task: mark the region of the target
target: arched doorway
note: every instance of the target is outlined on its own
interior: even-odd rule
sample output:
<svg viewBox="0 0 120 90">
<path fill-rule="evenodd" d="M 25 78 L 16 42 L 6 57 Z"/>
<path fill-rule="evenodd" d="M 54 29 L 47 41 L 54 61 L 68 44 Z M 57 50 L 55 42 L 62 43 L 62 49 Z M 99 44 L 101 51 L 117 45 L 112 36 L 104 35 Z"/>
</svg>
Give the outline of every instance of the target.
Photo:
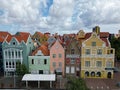
<svg viewBox="0 0 120 90">
<path fill-rule="evenodd" d="M 110 71 L 109 73 L 108 71 L 107 78 L 111 78 L 112 75 Z"/>
<path fill-rule="evenodd" d="M 89 77 L 89 72 L 87 70 L 85 73 L 85 77 Z"/>
<path fill-rule="evenodd" d="M 96 76 L 101 77 L 101 72 L 97 72 L 96 75 Z"/>
<path fill-rule="evenodd" d="M 93 72 L 95 71 L 91 72 L 91 77 L 95 77 L 95 72 Z"/>
</svg>

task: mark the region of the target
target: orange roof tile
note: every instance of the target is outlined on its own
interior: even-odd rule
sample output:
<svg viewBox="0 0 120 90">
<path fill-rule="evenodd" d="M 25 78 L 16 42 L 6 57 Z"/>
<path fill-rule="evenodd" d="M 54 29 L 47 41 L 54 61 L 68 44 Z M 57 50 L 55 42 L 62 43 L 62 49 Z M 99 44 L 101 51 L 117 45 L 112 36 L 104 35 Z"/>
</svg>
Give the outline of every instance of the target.
<svg viewBox="0 0 120 90">
<path fill-rule="evenodd" d="M 40 32 L 36 32 L 41 38 L 44 34 Z"/>
<path fill-rule="evenodd" d="M 101 38 L 105 43 L 107 47 L 109 46 L 109 42 L 107 38 Z"/>
<path fill-rule="evenodd" d="M 10 42 L 13 37 L 17 39 L 18 41 L 19 42 L 24 41 L 26 43 L 28 38 L 30 34 L 31 33 L 23 32 L 18 32 L 17 34 L 13 35 L 9 35 L 6 40 L 8 42 Z"/>
<path fill-rule="evenodd" d="M 0 42 L 3 42 L 5 38 L 9 35 L 12 35 L 10 33 L 2 31 L 0 31 Z"/>
<path fill-rule="evenodd" d="M 49 55 L 49 51 L 47 47 L 45 45 L 41 45 L 40 47 L 35 50 L 32 54 L 33 57 L 40 49 L 44 55 L 47 56 Z"/>
</svg>

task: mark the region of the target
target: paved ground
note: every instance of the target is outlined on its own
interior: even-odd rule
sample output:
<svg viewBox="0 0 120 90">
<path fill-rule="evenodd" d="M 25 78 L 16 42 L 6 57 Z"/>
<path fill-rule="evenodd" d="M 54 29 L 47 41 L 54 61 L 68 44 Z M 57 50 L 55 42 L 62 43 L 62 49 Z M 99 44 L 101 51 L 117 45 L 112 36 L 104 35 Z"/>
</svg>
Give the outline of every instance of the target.
<svg viewBox="0 0 120 90">
<path fill-rule="evenodd" d="M 120 82 L 120 72 L 116 72 L 115 74 L 114 72 L 114 78 L 112 79 L 95 79 L 91 78 L 89 79 L 85 79 L 87 86 L 92 90 L 120 90 L 120 88 L 116 86 L 117 82 Z M 119 62 L 114 65 L 120 69 L 120 62 Z"/>
<path fill-rule="evenodd" d="M 91 90 L 120 90 L 120 88 L 119 88 L 116 86 L 117 82 L 120 82 L 120 72 L 116 72 L 118 73 L 114 73 L 114 78 L 112 79 L 85 79 L 87 85 L 90 89 Z M 20 80 L 17 78 L 10 77 L 4 78 L 6 77 L 0 77 L 0 90 L 3 90 L 4 87 L 4 90 L 20 90 L 17 88 L 26 88 L 25 84 L 26 86 L 25 82 L 20 82 L 21 78 Z M 42 82 L 40 83 L 41 87 L 40 88 L 42 89 L 36 89 L 38 84 L 36 83 L 38 82 L 29 82 L 28 85 L 29 87 L 27 89 L 28 90 L 31 90 L 32 87 L 32 90 L 54 90 L 57 89 L 57 90 L 61 89 L 65 89 L 65 87 L 66 79 L 61 78 L 61 79 L 58 78 L 56 82 L 53 83 L 53 87 L 52 89 L 48 89 L 50 88 L 49 85 L 50 85 L 49 82 Z M 114 65 L 116 65 L 116 68 L 117 66 L 120 70 L 120 62 Z M 7 89 L 10 88 L 14 88 L 14 87 L 18 89 Z M 26 89 L 19 89 L 22 90 L 26 90 Z M 17 84 L 14 84 L 14 80 L 15 82 Z"/>
</svg>

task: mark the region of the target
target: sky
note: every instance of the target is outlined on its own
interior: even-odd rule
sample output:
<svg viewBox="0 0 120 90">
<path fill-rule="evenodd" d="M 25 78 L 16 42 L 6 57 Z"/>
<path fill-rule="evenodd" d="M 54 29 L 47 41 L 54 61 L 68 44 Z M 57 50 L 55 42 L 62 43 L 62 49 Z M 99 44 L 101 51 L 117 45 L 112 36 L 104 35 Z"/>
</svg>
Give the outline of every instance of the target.
<svg viewBox="0 0 120 90">
<path fill-rule="evenodd" d="M 54 33 L 62 34 L 71 33 L 76 33 L 80 30 L 84 30 L 86 32 L 91 32 L 93 27 L 98 26 L 100 26 L 100 31 L 103 32 L 118 33 L 118 30 L 120 30 L 120 0 L 0 0 L 0 31 L 7 31 L 13 34 L 19 31 L 22 31 L 29 32 L 32 34 L 36 32 L 37 31 L 39 31 L 43 33 L 47 32 Z"/>
</svg>

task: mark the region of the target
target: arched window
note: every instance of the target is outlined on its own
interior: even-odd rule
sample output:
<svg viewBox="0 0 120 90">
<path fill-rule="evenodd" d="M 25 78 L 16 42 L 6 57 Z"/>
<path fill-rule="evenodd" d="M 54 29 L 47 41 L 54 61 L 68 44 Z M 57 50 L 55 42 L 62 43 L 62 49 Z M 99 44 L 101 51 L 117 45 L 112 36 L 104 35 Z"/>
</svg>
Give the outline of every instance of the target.
<svg viewBox="0 0 120 90">
<path fill-rule="evenodd" d="M 101 72 L 97 72 L 96 75 L 96 76 L 101 77 Z"/>
<path fill-rule="evenodd" d="M 95 71 L 91 72 L 91 76 L 94 77 L 95 77 L 95 72 L 93 72 Z"/>
<path fill-rule="evenodd" d="M 89 72 L 87 70 L 85 73 L 86 78 L 87 77 L 89 76 Z"/>
</svg>

